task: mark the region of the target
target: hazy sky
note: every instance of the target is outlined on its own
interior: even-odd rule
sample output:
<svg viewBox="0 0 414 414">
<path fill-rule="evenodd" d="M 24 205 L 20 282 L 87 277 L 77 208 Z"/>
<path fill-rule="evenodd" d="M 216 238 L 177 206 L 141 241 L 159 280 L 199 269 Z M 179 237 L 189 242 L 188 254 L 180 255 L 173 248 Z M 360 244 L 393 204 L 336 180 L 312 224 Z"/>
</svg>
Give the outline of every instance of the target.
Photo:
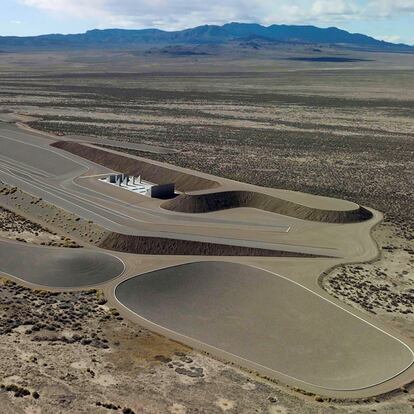
<svg viewBox="0 0 414 414">
<path fill-rule="evenodd" d="M 386 40 L 414 44 L 414 0 L 1 0 L 0 27 L 0 35 L 30 35 L 50 33 L 78 33 L 94 28 L 141 28 L 156 27 L 169 30 L 185 28 L 207 23 L 212 24 L 220 24 L 231 21 L 256 22 L 268 25 L 275 23 L 298 24 L 313 24 L 321 27 L 336 26 L 350 31 L 363 33 Z"/>
</svg>

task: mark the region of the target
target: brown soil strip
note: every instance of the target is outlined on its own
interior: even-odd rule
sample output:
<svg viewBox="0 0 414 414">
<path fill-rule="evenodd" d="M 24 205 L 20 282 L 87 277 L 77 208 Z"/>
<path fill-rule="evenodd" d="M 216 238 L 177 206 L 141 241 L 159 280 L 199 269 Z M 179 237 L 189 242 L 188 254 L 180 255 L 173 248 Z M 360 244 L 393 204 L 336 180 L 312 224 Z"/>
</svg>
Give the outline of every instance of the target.
<svg viewBox="0 0 414 414">
<path fill-rule="evenodd" d="M 166 255 L 192 255 L 215 256 L 251 256 L 274 257 L 322 257 L 309 254 L 256 248 L 194 241 L 153 237 L 128 235 L 116 233 L 110 233 L 98 246 L 102 248 L 117 251 L 139 254 Z"/>
</svg>

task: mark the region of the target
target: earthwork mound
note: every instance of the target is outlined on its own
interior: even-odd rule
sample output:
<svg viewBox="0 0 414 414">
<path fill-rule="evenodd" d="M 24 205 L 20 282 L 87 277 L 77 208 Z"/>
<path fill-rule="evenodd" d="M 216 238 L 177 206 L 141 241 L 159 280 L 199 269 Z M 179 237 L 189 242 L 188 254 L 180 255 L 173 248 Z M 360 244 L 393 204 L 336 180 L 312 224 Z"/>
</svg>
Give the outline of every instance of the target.
<svg viewBox="0 0 414 414">
<path fill-rule="evenodd" d="M 189 255 L 212 256 L 251 256 L 274 257 L 322 257 L 309 254 L 295 252 L 283 251 L 241 246 L 229 245 L 214 243 L 197 241 L 143 236 L 121 234 L 112 232 L 100 243 L 99 247 L 110 250 L 139 254 L 160 255 Z"/>
<path fill-rule="evenodd" d="M 183 194 L 162 204 L 162 208 L 172 211 L 186 213 L 204 213 L 233 208 L 244 207 L 256 208 L 262 210 L 300 219 L 330 223 L 349 223 L 365 221 L 372 218 L 372 213 L 368 210 L 360 206 L 353 210 L 336 211 L 334 210 L 324 210 L 302 205 L 265 194 L 261 193 L 246 191 L 227 191 L 223 192 L 218 192 L 192 195 L 188 194 Z"/>
</svg>

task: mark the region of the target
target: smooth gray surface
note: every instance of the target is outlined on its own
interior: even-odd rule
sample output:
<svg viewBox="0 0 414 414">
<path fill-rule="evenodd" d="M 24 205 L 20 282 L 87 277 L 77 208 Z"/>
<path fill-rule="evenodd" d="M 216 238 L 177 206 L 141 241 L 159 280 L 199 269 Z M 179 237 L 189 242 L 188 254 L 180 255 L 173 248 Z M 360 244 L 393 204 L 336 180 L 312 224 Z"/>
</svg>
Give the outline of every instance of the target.
<svg viewBox="0 0 414 414">
<path fill-rule="evenodd" d="M 94 285 L 107 281 L 120 275 L 124 269 L 123 263 L 114 256 L 100 252 L 82 249 L 41 247 L 19 243 L 0 241 L 0 271 L 32 283 L 52 287 L 78 287 Z"/>
<path fill-rule="evenodd" d="M 8 132 L 0 130 L 0 154 L 3 159 L 13 160 L 16 165 L 23 164 L 31 167 L 38 171 L 41 174 L 52 176 L 58 176 L 70 173 L 79 169 L 79 165 L 67 158 L 46 147 L 36 145 L 28 140 L 25 142 L 15 138 Z"/>
<path fill-rule="evenodd" d="M 266 271 L 240 264 L 221 262 L 199 262 L 172 267 L 135 277 L 124 282 L 116 288 L 116 296 L 121 303 L 140 316 L 160 326 L 310 384 L 327 389 L 349 390 L 365 388 L 389 379 L 407 368 L 413 362 L 413 355 L 410 349 L 399 341 L 321 297 L 290 281 Z"/>
</svg>

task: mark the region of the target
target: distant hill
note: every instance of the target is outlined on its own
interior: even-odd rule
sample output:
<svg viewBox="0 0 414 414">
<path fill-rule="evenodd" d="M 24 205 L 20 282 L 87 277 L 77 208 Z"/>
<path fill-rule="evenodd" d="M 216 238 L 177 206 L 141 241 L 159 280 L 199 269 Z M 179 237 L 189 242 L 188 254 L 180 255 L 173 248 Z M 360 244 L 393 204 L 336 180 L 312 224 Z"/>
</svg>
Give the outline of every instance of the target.
<svg viewBox="0 0 414 414">
<path fill-rule="evenodd" d="M 43 49 L 82 48 L 86 49 L 97 48 L 129 48 L 142 45 L 163 46 L 169 45 L 224 44 L 236 40 L 242 42 L 263 41 L 272 42 L 339 45 L 356 48 L 386 51 L 414 51 L 414 47 L 403 44 L 396 44 L 378 40 L 362 34 L 354 34 L 334 27 L 326 28 L 319 28 L 314 26 L 280 25 L 263 26 L 259 24 L 235 23 L 229 23 L 222 26 L 212 25 L 205 25 L 179 31 L 165 31 L 157 29 L 129 30 L 118 29 L 92 30 L 82 34 L 71 34 L 67 35 L 53 34 L 29 37 L 0 37 L 0 48 L 7 50 L 25 48 Z"/>
</svg>

